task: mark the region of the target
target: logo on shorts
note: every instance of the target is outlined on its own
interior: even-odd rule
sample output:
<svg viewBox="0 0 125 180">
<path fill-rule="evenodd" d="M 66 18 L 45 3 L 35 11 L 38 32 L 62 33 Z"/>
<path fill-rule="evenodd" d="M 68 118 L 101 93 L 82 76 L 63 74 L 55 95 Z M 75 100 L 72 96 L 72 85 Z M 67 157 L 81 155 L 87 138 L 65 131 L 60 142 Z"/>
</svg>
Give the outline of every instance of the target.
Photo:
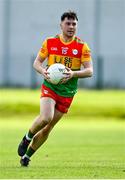
<svg viewBox="0 0 125 180">
<path fill-rule="evenodd" d="M 44 94 L 48 94 L 48 90 L 44 90 Z"/>
<path fill-rule="evenodd" d="M 72 52 L 75 56 L 76 55 L 78 54 L 78 50 L 77 49 L 73 49 Z"/>
</svg>

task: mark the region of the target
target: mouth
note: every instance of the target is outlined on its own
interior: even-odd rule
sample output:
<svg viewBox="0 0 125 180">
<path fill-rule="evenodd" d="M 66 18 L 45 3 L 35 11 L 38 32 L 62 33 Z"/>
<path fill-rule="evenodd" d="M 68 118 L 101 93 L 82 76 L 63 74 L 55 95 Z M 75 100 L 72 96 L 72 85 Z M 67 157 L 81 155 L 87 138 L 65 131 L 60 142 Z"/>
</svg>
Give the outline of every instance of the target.
<svg viewBox="0 0 125 180">
<path fill-rule="evenodd" d="M 69 33 L 74 33 L 74 31 L 66 31 Z"/>
</svg>

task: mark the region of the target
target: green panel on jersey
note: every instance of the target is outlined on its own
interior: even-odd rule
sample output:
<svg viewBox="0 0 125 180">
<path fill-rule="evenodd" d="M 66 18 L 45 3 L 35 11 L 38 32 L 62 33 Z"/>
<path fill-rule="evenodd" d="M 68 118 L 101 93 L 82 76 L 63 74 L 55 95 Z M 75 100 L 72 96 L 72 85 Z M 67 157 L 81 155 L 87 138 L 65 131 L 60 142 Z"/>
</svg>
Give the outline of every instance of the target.
<svg viewBox="0 0 125 180">
<path fill-rule="evenodd" d="M 73 97 L 77 91 L 77 84 L 78 78 L 73 78 L 71 79 L 67 82 L 68 83 L 55 85 L 50 83 L 45 80 L 44 79 L 44 83 L 43 84 L 54 91 L 56 93 L 59 95 L 66 97 Z"/>
</svg>

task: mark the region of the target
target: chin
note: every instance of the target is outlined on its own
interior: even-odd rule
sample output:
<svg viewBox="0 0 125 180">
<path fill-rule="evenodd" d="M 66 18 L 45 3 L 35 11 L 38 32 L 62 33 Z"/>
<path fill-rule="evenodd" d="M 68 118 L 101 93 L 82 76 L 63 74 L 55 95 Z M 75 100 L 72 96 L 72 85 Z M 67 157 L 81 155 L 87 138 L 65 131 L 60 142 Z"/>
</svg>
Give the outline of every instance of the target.
<svg viewBox="0 0 125 180">
<path fill-rule="evenodd" d="M 74 36 L 74 34 L 67 34 L 67 38 L 68 37 L 70 38 Z"/>
</svg>

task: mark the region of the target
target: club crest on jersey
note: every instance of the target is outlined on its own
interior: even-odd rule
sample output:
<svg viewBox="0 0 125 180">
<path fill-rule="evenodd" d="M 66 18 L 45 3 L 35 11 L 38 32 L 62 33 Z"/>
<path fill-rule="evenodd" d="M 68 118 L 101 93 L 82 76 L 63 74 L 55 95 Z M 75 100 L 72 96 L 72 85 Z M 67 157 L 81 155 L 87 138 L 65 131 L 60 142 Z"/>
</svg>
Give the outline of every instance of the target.
<svg viewBox="0 0 125 180">
<path fill-rule="evenodd" d="M 68 47 L 62 47 L 62 54 L 66 55 L 68 50 Z"/>
<path fill-rule="evenodd" d="M 77 55 L 78 54 L 78 50 L 77 49 L 73 49 L 72 51 L 73 55 Z"/>
</svg>

